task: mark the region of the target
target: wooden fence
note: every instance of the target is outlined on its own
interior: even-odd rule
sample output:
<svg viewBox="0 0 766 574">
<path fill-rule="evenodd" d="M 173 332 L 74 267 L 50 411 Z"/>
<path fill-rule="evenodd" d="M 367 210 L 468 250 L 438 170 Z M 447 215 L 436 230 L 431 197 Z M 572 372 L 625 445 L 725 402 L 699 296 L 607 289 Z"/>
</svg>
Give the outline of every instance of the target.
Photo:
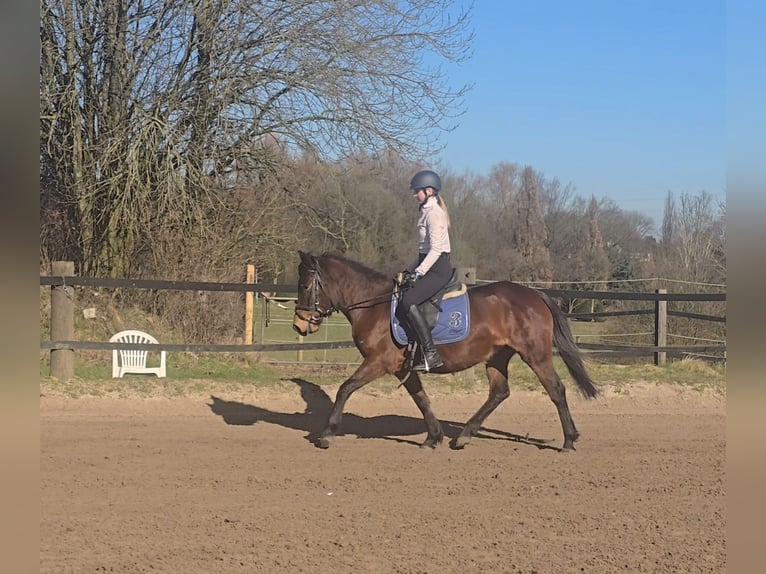
<svg viewBox="0 0 766 574">
<path fill-rule="evenodd" d="M 295 285 L 268 283 L 232 283 L 74 277 L 74 264 L 70 262 L 53 262 L 51 276 L 40 276 L 40 286 L 51 286 L 51 340 L 40 342 L 40 349 L 50 350 L 51 375 L 63 381 L 74 377 L 74 349 L 98 350 L 129 349 L 174 351 L 179 352 L 258 352 L 354 348 L 354 341 L 312 342 L 265 344 L 144 344 L 74 340 L 74 286 L 135 289 L 257 293 L 267 292 L 296 293 Z M 628 300 L 653 302 L 654 309 L 568 314 L 571 319 L 593 319 L 616 316 L 654 314 L 654 345 L 624 345 L 593 343 L 577 343 L 586 352 L 613 352 L 623 355 L 653 355 L 655 364 L 664 364 L 667 354 L 690 353 L 700 354 L 717 353 L 725 357 L 726 345 L 718 343 L 710 345 L 667 345 L 667 317 L 674 316 L 717 322 L 726 322 L 724 317 L 668 310 L 668 301 L 726 302 L 726 293 L 694 294 L 668 293 L 662 289 L 649 293 L 539 289 L 553 297 L 605 300 Z"/>
</svg>

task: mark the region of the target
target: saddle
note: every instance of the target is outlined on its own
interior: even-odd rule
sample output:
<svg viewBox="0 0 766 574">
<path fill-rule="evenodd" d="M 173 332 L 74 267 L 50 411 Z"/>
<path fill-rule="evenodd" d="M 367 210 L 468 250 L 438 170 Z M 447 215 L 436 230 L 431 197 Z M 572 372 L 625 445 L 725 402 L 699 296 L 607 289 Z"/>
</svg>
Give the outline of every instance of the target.
<svg viewBox="0 0 766 574">
<path fill-rule="evenodd" d="M 418 307 L 430 328 L 433 329 L 436 324 L 439 312 L 442 312 L 442 301 L 454 297 L 461 295 L 467 291 L 466 285 L 458 280 L 457 271 L 453 269 L 450 279 L 447 284 L 443 287 L 432 297 L 424 302 L 419 304 Z"/>
<path fill-rule="evenodd" d="M 457 272 L 453 269 L 450 280 L 432 297 L 418 306 L 432 333 L 434 344 L 444 344 L 462 341 L 467 335 L 470 329 L 470 308 L 467 289 L 466 285 L 458 281 Z M 412 339 L 396 316 L 396 310 L 398 303 L 397 292 L 392 293 L 390 311 L 392 335 L 397 344 L 405 346 L 409 344 Z"/>
</svg>

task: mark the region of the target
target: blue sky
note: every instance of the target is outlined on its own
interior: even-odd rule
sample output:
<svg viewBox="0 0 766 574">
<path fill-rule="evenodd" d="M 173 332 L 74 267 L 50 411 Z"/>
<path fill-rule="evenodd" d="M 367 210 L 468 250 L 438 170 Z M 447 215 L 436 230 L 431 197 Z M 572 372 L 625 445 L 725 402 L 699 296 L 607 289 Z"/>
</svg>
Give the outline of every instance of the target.
<svg viewBox="0 0 766 574">
<path fill-rule="evenodd" d="M 476 35 L 473 58 L 464 64 L 447 68 L 452 85 L 475 84 L 466 101 L 467 113 L 459 118 L 459 128 L 441 137 L 445 148 L 439 157 L 442 164 L 458 172 L 488 173 L 492 165 L 504 161 L 531 166 L 549 177 L 574 186 L 576 195 L 612 198 L 622 209 L 643 212 L 660 224 L 667 192 L 696 194 L 704 190 L 724 200 L 726 182 L 726 2 L 707 0 L 475 0 L 472 23 Z"/>
</svg>

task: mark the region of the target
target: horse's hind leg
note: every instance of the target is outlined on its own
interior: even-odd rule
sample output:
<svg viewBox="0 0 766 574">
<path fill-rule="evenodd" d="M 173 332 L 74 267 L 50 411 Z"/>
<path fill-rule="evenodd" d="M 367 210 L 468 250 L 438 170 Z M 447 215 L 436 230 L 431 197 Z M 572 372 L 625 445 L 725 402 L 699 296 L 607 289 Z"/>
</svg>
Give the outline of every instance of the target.
<svg viewBox="0 0 766 574">
<path fill-rule="evenodd" d="M 421 448 L 434 448 L 443 442 L 444 433 L 440 423 L 431 409 L 430 400 L 423 387 L 418 374 L 413 370 L 402 383 L 407 390 L 424 417 L 427 429 L 427 436 L 425 441 L 421 444 Z"/>
<path fill-rule="evenodd" d="M 560 419 L 564 436 L 564 443 L 562 451 L 566 452 L 575 450 L 574 443 L 578 438 L 579 434 L 576 428 L 571 415 L 566 398 L 566 389 L 559 376 L 555 370 L 551 355 L 544 360 L 534 362 L 522 357 L 525 362 L 529 365 L 538 377 L 557 409 Z"/>
<path fill-rule="evenodd" d="M 510 394 L 507 377 L 508 364 L 515 352 L 508 348 L 503 348 L 495 353 L 486 364 L 486 373 L 489 380 L 489 395 L 487 399 L 475 414 L 468 420 L 459 436 L 454 439 L 451 446 L 457 449 L 465 447 L 476 434 L 484 421 Z"/>
</svg>

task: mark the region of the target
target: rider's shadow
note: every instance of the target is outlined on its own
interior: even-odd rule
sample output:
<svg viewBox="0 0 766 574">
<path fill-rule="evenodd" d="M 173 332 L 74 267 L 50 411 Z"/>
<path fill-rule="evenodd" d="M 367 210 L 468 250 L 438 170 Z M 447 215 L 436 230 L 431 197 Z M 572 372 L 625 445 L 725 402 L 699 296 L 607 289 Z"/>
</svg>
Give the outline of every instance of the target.
<svg viewBox="0 0 766 574">
<path fill-rule="evenodd" d="M 232 425 L 254 425 L 260 422 L 270 423 L 307 433 L 305 437 L 310 443 L 315 443 L 324 429 L 333 405 L 332 399 L 317 385 L 300 378 L 294 378 L 289 380 L 298 385 L 301 397 L 306 404 L 303 412 L 283 413 L 236 401 L 228 401 L 215 396 L 211 396 L 212 403 L 208 405 L 213 413 L 221 417 L 225 423 Z M 350 412 L 344 412 L 340 435 L 353 435 L 359 438 L 378 438 L 416 445 L 421 444 L 414 440 L 404 439 L 400 437 L 420 435 L 426 432 L 425 422 L 420 418 L 397 415 L 382 415 L 367 417 L 360 416 Z M 542 448 L 556 448 L 546 444 L 550 441 L 520 436 L 502 431 L 481 427 L 480 432 L 476 437 L 527 443 Z M 465 425 L 462 423 L 440 420 L 446 437 L 453 439 L 457 438 Z"/>
</svg>

